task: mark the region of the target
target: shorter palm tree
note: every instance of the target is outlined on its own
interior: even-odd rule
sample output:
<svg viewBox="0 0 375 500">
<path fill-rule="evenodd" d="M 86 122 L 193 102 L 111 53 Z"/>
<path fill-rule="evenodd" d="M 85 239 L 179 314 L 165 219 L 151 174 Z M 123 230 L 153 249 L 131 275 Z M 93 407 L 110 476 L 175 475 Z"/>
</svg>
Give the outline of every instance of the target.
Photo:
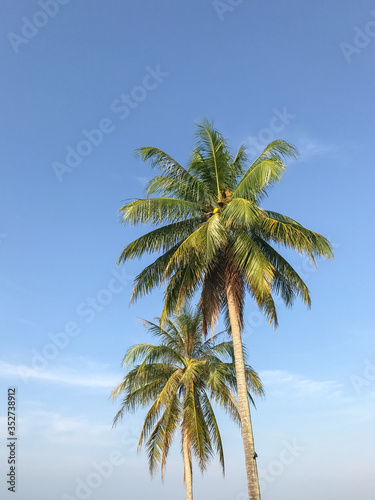
<svg viewBox="0 0 375 500">
<path fill-rule="evenodd" d="M 149 468 L 151 475 L 155 472 L 157 465 L 161 464 L 161 475 L 163 479 L 167 456 L 176 431 L 181 434 L 184 469 L 184 478 L 187 500 L 192 500 L 192 455 L 196 458 L 202 473 L 215 452 L 218 453 L 224 475 L 224 457 L 221 437 L 212 402 L 224 408 L 235 421 L 240 424 L 237 396 L 237 386 L 232 342 L 217 343 L 219 334 L 204 342 L 202 326 L 202 313 L 186 305 L 173 320 L 167 319 L 161 328 L 160 317 L 157 323 L 144 321 L 145 326 L 151 334 L 159 340 L 158 344 L 138 344 L 128 349 L 123 360 L 123 367 L 133 366 L 118 386 L 112 391 L 111 398 L 115 400 L 118 396 L 123 395 L 121 407 L 114 419 L 114 425 L 127 413 L 143 407 L 150 407 L 146 416 L 139 440 L 138 450 L 145 442 L 148 456 Z M 257 395 L 263 395 L 263 387 L 257 374 L 250 366 L 246 364 L 246 374 L 248 397 L 253 402 L 250 391 Z"/>
</svg>

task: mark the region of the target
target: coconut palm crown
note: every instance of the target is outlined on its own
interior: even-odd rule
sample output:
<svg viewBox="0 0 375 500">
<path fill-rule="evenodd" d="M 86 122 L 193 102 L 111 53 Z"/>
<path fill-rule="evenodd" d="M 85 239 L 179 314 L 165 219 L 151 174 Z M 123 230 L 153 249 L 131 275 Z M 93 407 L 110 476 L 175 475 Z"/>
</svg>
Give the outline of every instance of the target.
<svg viewBox="0 0 375 500">
<path fill-rule="evenodd" d="M 185 305 L 181 313 L 172 320 L 168 319 L 163 328 L 159 321 L 155 322 L 143 321 L 148 330 L 159 342 L 155 344 L 139 344 L 128 349 L 123 360 L 123 367 L 132 367 L 123 380 L 112 392 L 112 399 L 123 396 L 120 409 L 114 419 L 114 424 L 128 412 L 144 407 L 148 409 L 139 440 L 139 448 L 145 443 L 148 456 L 150 473 L 152 474 L 160 463 L 162 479 L 169 450 L 176 432 L 181 435 L 182 450 L 184 461 L 185 479 L 188 500 L 192 498 L 192 455 L 196 457 L 200 470 L 204 471 L 211 458 L 217 451 L 224 474 L 224 455 L 221 437 L 212 402 L 223 407 L 236 422 L 240 423 L 236 394 L 237 390 L 233 348 L 232 342 L 217 342 L 220 334 L 215 335 L 214 339 L 203 341 L 202 328 L 202 314 Z M 248 397 L 252 401 L 251 393 L 263 396 L 263 389 L 259 377 L 250 366 L 246 365 L 246 370 Z"/>
<path fill-rule="evenodd" d="M 122 263 L 146 253 L 162 252 L 161 256 L 136 277 L 131 302 L 166 282 L 165 302 L 162 319 L 179 310 L 185 300 L 193 295 L 199 286 L 203 287 L 201 301 L 205 327 L 214 325 L 221 310 L 227 310 L 227 285 L 231 282 L 241 325 L 245 292 L 248 291 L 272 323 L 277 326 L 277 315 L 272 293 L 280 294 L 286 306 L 291 306 L 298 295 L 310 307 L 310 296 L 307 286 L 291 266 L 272 245 L 272 243 L 296 250 L 301 254 L 307 254 L 314 264 L 316 257 L 332 258 L 332 250 L 329 241 L 321 235 L 307 229 L 293 219 L 273 211 L 262 209 L 259 204 L 273 184 L 279 181 L 285 168 L 284 158 L 296 158 L 298 154 L 295 147 L 282 140 L 272 141 L 249 166 L 244 145 L 231 157 L 226 140 L 207 120 L 197 126 L 197 142 L 186 169 L 161 149 L 150 147 L 139 148 L 136 152 L 144 161 L 150 160 L 152 166 L 158 168 L 162 172 L 147 184 L 147 198 L 131 201 L 120 209 L 122 222 L 134 225 L 140 223 L 156 225 L 156 229 L 140 237 L 125 247 L 117 263 Z"/>
</svg>

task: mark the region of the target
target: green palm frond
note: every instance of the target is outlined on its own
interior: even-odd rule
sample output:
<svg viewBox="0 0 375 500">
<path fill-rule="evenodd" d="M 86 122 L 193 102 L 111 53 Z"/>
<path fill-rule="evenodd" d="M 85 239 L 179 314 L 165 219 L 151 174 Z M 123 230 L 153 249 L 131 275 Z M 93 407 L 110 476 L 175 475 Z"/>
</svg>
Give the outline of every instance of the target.
<svg viewBox="0 0 375 500">
<path fill-rule="evenodd" d="M 158 258 L 151 264 L 144 269 L 135 279 L 135 286 L 132 292 L 130 303 L 136 302 L 138 298 L 148 293 L 153 289 L 161 285 L 165 277 L 165 271 L 169 263 L 171 257 L 179 246 L 179 244 L 177 244 Z"/>
<path fill-rule="evenodd" d="M 274 248 L 261 238 L 257 237 L 252 237 L 258 246 L 259 246 L 266 257 L 271 263 L 277 271 L 274 276 L 273 285 L 276 289 L 275 292 L 281 296 L 287 306 L 292 305 L 294 296 L 298 295 L 308 307 L 311 307 L 311 300 L 308 287 L 294 269 Z"/>
<path fill-rule="evenodd" d="M 183 340 L 178 330 L 171 320 L 168 318 L 164 324 L 163 329 L 161 326 L 160 318 L 156 318 L 154 319 L 157 323 L 149 321 L 142 319 L 143 325 L 152 336 L 158 338 L 161 343 L 171 348 L 176 350 L 177 353 L 183 344 Z"/>
<path fill-rule="evenodd" d="M 168 403 L 161 417 L 155 426 L 147 442 L 146 446 L 149 464 L 150 475 L 153 475 L 157 466 L 160 462 L 161 468 L 161 477 L 163 481 L 167 457 L 175 434 L 179 426 L 180 422 L 181 404 L 177 395 L 178 394 L 173 394 L 170 398 Z"/>
<path fill-rule="evenodd" d="M 217 420 L 211 404 L 209 399 L 205 391 L 202 391 L 201 397 L 202 403 L 202 408 L 204 416 L 209 432 L 211 446 L 216 448 L 216 451 L 219 456 L 219 460 L 222 468 L 223 475 L 225 475 L 225 467 L 223 446 L 220 432 Z"/>
<path fill-rule="evenodd" d="M 216 213 L 206 222 L 188 236 L 178 247 L 171 258 L 166 271 L 167 276 L 171 272 L 188 263 L 191 262 L 192 258 L 197 257 L 206 261 L 207 265 L 210 263 L 219 249 L 227 239 L 227 231 L 221 220 L 220 214 Z"/>
<path fill-rule="evenodd" d="M 204 200 L 211 197 L 206 185 L 180 165 L 179 163 L 166 153 L 160 149 L 151 147 L 144 147 L 136 150 L 135 154 L 141 157 L 143 162 L 150 161 L 152 167 L 161 170 L 163 177 L 171 179 L 189 186 L 190 192 L 195 194 L 194 201 Z"/>
<path fill-rule="evenodd" d="M 245 227 L 252 227 L 263 214 L 263 210 L 253 202 L 243 198 L 238 197 L 232 200 L 226 207 L 222 213 L 222 217 L 225 222 L 235 227 L 238 226 Z"/>
<path fill-rule="evenodd" d="M 240 177 L 242 177 L 247 168 L 248 161 L 248 157 L 246 151 L 246 145 L 241 145 L 238 150 L 234 159 L 233 158 L 232 167 L 230 170 L 231 174 L 231 181 L 228 186 L 232 192 L 234 190 Z"/>
<path fill-rule="evenodd" d="M 242 197 L 251 200 L 259 200 L 261 196 L 267 194 L 267 188 L 280 181 L 282 174 L 285 169 L 284 160 L 289 157 L 294 159 L 298 157 L 298 152 L 296 148 L 287 142 L 281 140 L 277 140 L 270 143 L 249 167 L 238 184 L 234 192 L 234 197 Z"/>
<path fill-rule="evenodd" d="M 205 273 L 208 267 L 206 262 L 203 256 L 195 256 L 195 259 L 191 261 L 184 266 L 178 266 L 174 273 L 170 278 L 164 294 L 164 305 L 161 316 L 161 320 L 163 324 L 169 316 L 175 313 L 179 314 L 185 301 L 190 299 L 195 294 L 196 289 L 203 281 Z"/>
<path fill-rule="evenodd" d="M 155 188 L 157 193 L 160 190 L 166 194 L 170 187 L 179 185 L 180 187 L 176 189 L 175 193 L 184 193 L 188 199 L 199 203 L 210 199 L 210 193 L 205 184 L 199 178 L 195 177 L 170 156 L 160 149 L 152 147 L 143 147 L 136 150 L 135 154 L 141 157 L 142 161 L 150 161 L 152 167 L 157 168 L 162 171 L 162 175 L 155 178 L 160 180 L 154 183 L 152 179 L 148 185 L 149 190 L 151 186 L 151 193 Z M 168 184 L 167 182 L 163 185 L 164 181 L 160 181 L 161 177 L 175 181 L 175 184 Z M 182 185 L 187 187 L 182 187 Z"/>
<path fill-rule="evenodd" d="M 276 182 L 280 181 L 283 172 L 286 166 L 280 161 L 276 159 L 268 159 L 260 162 L 255 165 L 246 173 L 238 184 L 234 192 L 234 197 L 244 198 L 249 200 L 256 201 L 259 197 L 261 195 L 266 193 L 266 188 Z"/>
<path fill-rule="evenodd" d="M 177 392 L 179 388 L 179 382 L 183 374 L 181 369 L 176 369 L 167 381 L 157 397 L 153 403 L 146 416 L 144 424 L 141 433 L 139 441 L 139 448 L 147 437 L 148 437 L 160 415 L 165 409 L 167 407 L 170 400 Z"/>
<path fill-rule="evenodd" d="M 124 358 L 123 364 L 125 367 L 136 362 L 138 359 L 143 358 L 140 369 L 147 364 L 151 364 L 163 361 L 172 364 L 174 364 L 177 368 L 183 364 L 183 358 L 179 356 L 176 350 L 164 344 L 160 345 L 142 344 L 138 344 L 129 349 L 128 353 Z"/>
<path fill-rule="evenodd" d="M 219 256 L 209 268 L 204 279 L 199 303 L 202 312 L 203 320 L 203 333 L 205 337 L 208 332 L 208 328 L 211 327 L 211 337 L 213 337 L 214 330 L 218 321 L 220 313 L 225 303 L 225 267 L 223 261 Z"/>
<path fill-rule="evenodd" d="M 331 245 L 327 239 L 321 235 L 305 228 L 300 224 L 294 220 L 288 217 L 273 211 L 265 211 L 266 216 L 259 219 L 259 227 L 261 236 L 268 241 L 272 241 L 288 248 L 296 250 L 301 254 L 307 254 L 313 263 L 315 263 L 315 257 L 319 257 L 333 259 L 333 254 Z"/>
<path fill-rule="evenodd" d="M 168 251 L 177 244 L 182 242 L 190 235 L 192 231 L 196 230 L 203 221 L 201 218 L 195 218 L 177 222 L 169 225 L 163 226 L 148 233 L 135 240 L 126 247 L 121 254 L 118 262 L 123 263 L 134 258 L 139 258 L 144 254 L 162 251 L 164 253 Z"/>
<path fill-rule="evenodd" d="M 189 201 L 164 197 L 166 198 L 151 198 L 135 200 L 127 204 L 120 208 L 121 218 L 122 223 L 134 225 L 139 223 L 148 224 L 154 224 L 173 223 L 190 218 L 194 218 L 202 216 L 202 212 L 198 206 L 193 202 Z"/>
<path fill-rule="evenodd" d="M 163 197 L 168 196 L 194 202 L 203 206 L 211 202 L 212 200 L 207 191 L 207 189 L 203 189 L 204 185 L 194 178 L 189 178 L 187 182 L 166 176 L 160 175 L 150 180 L 146 187 L 146 194 L 148 198 L 151 195 L 158 194 Z"/>
<path fill-rule="evenodd" d="M 201 180 L 204 184 L 208 186 L 211 192 L 216 192 L 219 202 L 221 197 L 221 191 L 227 187 L 226 176 L 222 166 L 227 165 L 230 158 L 226 142 L 219 132 L 214 129 L 213 124 L 206 120 L 197 124 L 196 139 L 197 137 L 197 146 L 193 153 L 189 166 L 189 170 L 193 175 Z"/>
<path fill-rule="evenodd" d="M 261 249 L 254 240 L 250 237 L 248 233 L 242 229 L 237 229 L 235 233 L 235 240 L 234 240 L 231 248 L 234 261 L 239 268 L 244 270 L 243 274 L 249 286 L 257 290 L 260 296 L 266 296 L 270 293 L 272 284 L 274 277 L 274 267 L 270 261 L 266 258 Z"/>
<path fill-rule="evenodd" d="M 192 448 L 194 454 L 198 460 L 199 466 L 202 471 L 204 471 L 213 454 L 212 444 L 210 438 L 209 428 L 202 409 L 202 399 L 197 389 L 194 385 L 190 385 L 187 389 L 183 405 L 184 419 L 182 424 L 188 435 Z"/>
</svg>

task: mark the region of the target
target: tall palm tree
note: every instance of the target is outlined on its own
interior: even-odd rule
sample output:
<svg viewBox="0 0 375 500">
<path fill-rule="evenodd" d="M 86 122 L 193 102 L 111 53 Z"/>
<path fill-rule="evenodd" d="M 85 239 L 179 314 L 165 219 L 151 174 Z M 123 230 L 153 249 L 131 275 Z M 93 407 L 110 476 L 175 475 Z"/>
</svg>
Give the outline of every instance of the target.
<svg viewBox="0 0 375 500">
<path fill-rule="evenodd" d="M 155 261 L 144 269 L 136 278 L 131 300 L 134 301 L 154 288 L 166 283 L 163 319 L 178 308 L 200 288 L 204 331 L 216 323 L 219 313 L 223 310 L 233 341 L 239 400 L 239 404 L 249 495 L 250 500 L 260 500 L 260 495 L 249 404 L 248 403 L 242 341 L 244 300 L 248 291 L 272 325 L 277 326 L 277 317 L 273 294 L 279 294 L 286 305 L 290 307 L 298 296 L 310 307 L 310 294 L 306 285 L 294 269 L 279 252 L 280 247 L 290 248 L 307 255 L 314 264 L 316 258 L 333 258 L 330 242 L 321 235 L 306 228 L 291 218 L 276 212 L 264 209 L 259 205 L 271 186 L 280 180 L 285 167 L 284 160 L 289 157 L 296 158 L 298 153 L 293 146 L 282 140 L 272 141 L 250 165 L 243 145 L 234 156 L 231 155 L 226 141 L 210 122 L 204 121 L 197 128 L 197 141 L 186 169 L 164 151 L 151 147 L 140 148 L 137 152 L 144 161 L 150 160 L 152 166 L 158 168 L 162 172 L 148 183 L 147 198 L 131 201 L 120 209 L 123 223 L 137 224 L 141 223 L 158 225 L 156 229 L 142 236 L 126 246 L 119 259 L 119 263 L 153 252 L 161 253 Z"/>
<path fill-rule="evenodd" d="M 187 500 L 192 500 L 192 454 L 196 457 L 202 473 L 215 451 L 219 454 L 220 462 L 224 474 L 224 457 L 222 443 L 218 425 L 211 402 L 213 400 L 225 409 L 236 422 L 240 423 L 236 393 L 236 379 L 232 341 L 216 344 L 217 336 L 204 342 L 202 332 L 202 314 L 185 305 L 181 313 L 172 321 L 168 319 L 163 327 L 159 324 L 145 321 L 148 331 L 159 340 L 159 344 L 138 344 L 128 350 L 123 360 L 123 366 L 135 365 L 124 378 L 123 382 L 114 389 L 110 397 L 114 399 L 123 394 L 121 407 L 114 419 L 114 425 L 126 412 L 133 411 L 139 407 L 151 406 L 146 416 L 139 442 L 139 449 L 146 441 L 150 473 L 153 474 L 157 465 L 161 463 L 161 475 L 163 479 L 167 456 L 176 431 L 181 432 L 184 467 L 184 477 Z M 252 401 L 250 390 L 257 395 L 264 395 L 260 378 L 247 364 L 245 368 L 248 397 Z"/>
</svg>

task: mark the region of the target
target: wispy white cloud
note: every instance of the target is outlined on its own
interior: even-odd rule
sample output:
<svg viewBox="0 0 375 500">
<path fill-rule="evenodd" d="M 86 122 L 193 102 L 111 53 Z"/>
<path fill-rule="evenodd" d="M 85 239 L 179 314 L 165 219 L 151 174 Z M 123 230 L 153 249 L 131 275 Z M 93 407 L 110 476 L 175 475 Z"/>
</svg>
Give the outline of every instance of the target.
<svg viewBox="0 0 375 500">
<path fill-rule="evenodd" d="M 321 142 L 322 141 L 307 139 L 302 139 L 299 144 L 300 157 L 300 161 L 305 161 L 309 160 L 314 157 L 320 156 L 331 157 L 335 155 L 339 152 L 339 147 L 335 145 Z"/>
<path fill-rule="evenodd" d="M 80 373 L 74 370 L 58 370 L 54 371 L 50 370 L 37 370 L 22 364 L 13 364 L 2 361 L 0 361 L 0 377 L 5 378 L 10 378 L 14 381 L 16 379 L 20 379 L 24 381 L 31 380 L 39 380 L 47 382 L 70 385 L 80 387 L 107 388 L 112 388 L 120 382 L 118 376 L 112 374 L 95 372 L 88 370 L 84 373 Z"/>
<path fill-rule="evenodd" d="M 345 396 L 343 390 L 344 386 L 336 381 L 328 380 L 324 381 L 308 379 L 301 375 L 282 370 L 266 370 L 259 373 L 267 392 L 272 392 L 272 394 L 284 397 L 316 399 L 326 399 L 335 400 L 341 402 L 348 402 L 352 398 Z"/>
<path fill-rule="evenodd" d="M 100 445 L 107 445 L 115 440 L 115 435 L 112 431 L 112 427 L 111 422 L 105 423 L 98 422 L 79 416 L 71 416 L 63 415 L 59 412 L 39 410 L 26 412 L 25 417 L 19 418 L 18 425 L 19 434 L 26 440 L 30 439 L 52 444 L 59 444 L 69 446 L 75 443 L 87 446 Z"/>
<path fill-rule="evenodd" d="M 330 143 L 317 138 L 306 132 L 299 131 L 295 133 L 295 137 L 293 142 L 298 148 L 300 155 L 297 160 L 299 163 L 310 160 L 316 157 L 321 157 L 339 160 L 344 160 L 342 150 L 342 146 L 334 143 Z"/>
<path fill-rule="evenodd" d="M 28 449 L 32 443 L 42 443 L 46 445 L 58 445 L 65 449 L 73 447 L 79 449 L 85 454 L 90 449 L 108 447 L 121 447 L 126 452 L 135 453 L 142 426 L 141 417 L 137 416 L 128 417 L 125 425 L 112 428 L 112 417 L 101 421 L 93 416 L 68 415 L 58 411 L 39 409 L 24 411 L 24 415 L 18 419 L 17 429 Z M 5 418 L 0 417 L 0 424 L 6 423 Z"/>
<path fill-rule="evenodd" d="M 144 188 L 150 180 L 151 179 L 145 176 L 134 176 L 134 177 Z"/>
<path fill-rule="evenodd" d="M 22 318 L 18 318 L 18 322 L 29 326 L 38 327 L 38 325 L 36 323 L 26 319 Z"/>
</svg>

